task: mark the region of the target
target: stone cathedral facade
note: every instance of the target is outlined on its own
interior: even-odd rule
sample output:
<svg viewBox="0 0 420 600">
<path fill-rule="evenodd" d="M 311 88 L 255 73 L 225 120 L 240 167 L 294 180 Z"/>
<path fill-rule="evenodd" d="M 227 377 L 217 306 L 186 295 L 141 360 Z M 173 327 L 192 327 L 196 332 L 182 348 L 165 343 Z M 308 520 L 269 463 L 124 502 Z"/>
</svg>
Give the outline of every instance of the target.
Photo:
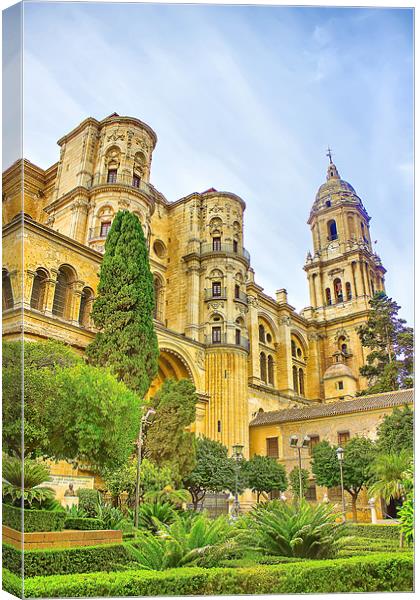
<svg viewBox="0 0 420 600">
<path fill-rule="evenodd" d="M 210 189 L 169 202 L 150 182 L 153 151 L 158 140 L 153 130 L 139 119 L 113 114 L 101 121 L 89 117 L 59 140 L 60 153 L 58 162 L 44 170 L 26 160 L 14 163 L 3 175 L 3 333 L 7 339 L 17 339 L 24 329 L 26 340 L 60 339 L 82 352 L 96 334 L 90 318 L 107 233 L 118 210 L 128 209 L 138 216 L 147 238 L 156 294 L 155 325 L 160 346 L 159 375 L 152 387 L 156 389 L 165 378 L 192 378 L 199 395 L 195 430 L 229 446 L 242 443 L 248 456 L 250 445 L 250 422 L 263 412 L 350 401 L 367 383 L 358 374 L 365 357 L 356 330 L 367 318 L 370 299 L 376 290 L 384 290 L 384 267 L 372 246 L 368 212 L 352 186 L 341 178 L 330 157 L 326 180 L 320 187 L 311 206 L 308 198 L 309 225 L 313 238 L 313 248 L 304 265 L 308 281 L 310 305 L 298 313 L 289 303 L 285 288 L 277 290 L 275 299 L 265 294 L 251 266 L 251 257 L 243 245 L 245 201 L 234 193 Z"/>
</svg>

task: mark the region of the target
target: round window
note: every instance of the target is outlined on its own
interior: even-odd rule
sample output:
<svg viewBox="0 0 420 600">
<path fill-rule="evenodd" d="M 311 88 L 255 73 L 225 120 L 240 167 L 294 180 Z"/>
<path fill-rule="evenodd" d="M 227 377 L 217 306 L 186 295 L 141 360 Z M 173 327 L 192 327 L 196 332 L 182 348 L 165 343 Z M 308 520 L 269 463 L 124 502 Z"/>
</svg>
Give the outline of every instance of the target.
<svg viewBox="0 0 420 600">
<path fill-rule="evenodd" d="M 267 342 L 270 343 L 272 342 L 272 337 L 270 333 L 267 333 L 266 338 Z"/>
<path fill-rule="evenodd" d="M 166 254 L 166 247 L 164 243 L 160 240 L 156 240 L 153 245 L 153 249 L 155 254 L 160 258 L 163 258 Z"/>
<path fill-rule="evenodd" d="M 297 356 L 300 358 L 302 356 L 302 352 L 300 348 L 298 348 L 297 351 Z"/>
</svg>

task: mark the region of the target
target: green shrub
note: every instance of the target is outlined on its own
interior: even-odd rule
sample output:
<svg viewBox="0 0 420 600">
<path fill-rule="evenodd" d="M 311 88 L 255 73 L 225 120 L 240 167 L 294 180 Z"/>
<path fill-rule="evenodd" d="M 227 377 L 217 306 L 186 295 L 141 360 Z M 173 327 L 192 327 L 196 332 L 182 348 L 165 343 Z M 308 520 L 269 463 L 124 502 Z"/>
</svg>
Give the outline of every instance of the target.
<svg viewBox="0 0 420 600">
<path fill-rule="evenodd" d="M 24 558 L 25 576 L 30 577 L 63 574 L 87 573 L 97 571 L 115 571 L 133 563 L 132 557 L 125 544 L 111 544 L 107 545 L 78 547 L 59 549 L 51 549 L 27 550 L 23 552 Z M 21 574 L 22 558 L 22 552 L 7 544 L 3 544 L 3 566 L 16 575 Z"/>
<path fill-rule="evenodd" d="M 3 524 L 16 530 L 22 531 L 22 512 L 23 514 L 23 532 L 61 531 L 63 529 L 66 517 L 66 512 L 54 510 L 53 511 L 45 510 L 30 510 L 22 509 L 5 504 L 4 503 L 2 508 L 3 514 L 2 520 Z"/>
<path fill-rule="evenodd" d="M 360 538 L 379 539 L 386 539 L 399 540 L 399 529 L 397 525 L 386 524 L 372 524 L 368 523 L 364 524 L 356 524 L 348 523 L 347 526 L 348 534 L 356 536 Z"/>
<path fill-rule="evenodd" d="M 170 524 L 176 519 L 176 513 L 173 507 L 168 503 L 145 503 L 139 506 L 139 528 L 155 533 L 157 532 L 161 524 Z"/>
<path fill-rule="evenodd" d="M 77 492 L 79 499 L 79 506 L 81 510 L 85 511 L 86 515 L 91 518 L 96 518 L 97 514 L 97 506 L 99 498 L 99 494 L 97 490 L 93 489 L 85 488 L 80 488 Z"/>
<path fill-rule="evenodd" d="M 79 530 L 99 530 L 104 529 L 103 523 L 100 519 L 92 518 L 84 517 L 86 518 L 80 518 L 66 517 L 64 525 L 64 529 Z"/>
<path fill-rule="evenodd" d="M 2 589 L 19 598 L 23 598 L 23 579 L 19 576 L 12 573 L 5 568 L 2 568 Z"/>
<path fill-rule="evenodd" d="M 303 593 L 371 592 L 380 591 L 413 591 L 413 564 L 412 555 L 395 555 L 373 555 L 368 557 L 315 561 L 304 561 L 293 564 L 232 569 L 222 568 L 205 569 L 197 567 L 174 569 L 162 572 L 144 571 L 139 570 L 111 573 L 93 573 L 84 575 L 37 577 L 25 581 L 25 597 L 72 597 L 137 596 L 221 595 Z"/>
<path fill-rule="evenodd" d="M 3 501 L 8 504 L 19 507 L 23 504 L 24 508 L 43 508 L 43 504 L 54 499 L 55 493 L 53 489 L 40 485 L 43 483 L 50 480 L 49 469 L 46 465 L 29 459 L 22 460 L 16 457 L 12 457 L 5 454 L 3 456 L 2 470 L 3 482 L 2 491 Z"/>
<path fill-rule="evenodd" d="M 404 501 L 402 506 L 398 510 L 399 524 L 400 522 L 399 528 L 403 535 L 407 543 L 411 545 L 414 541 L 414 500 L 413 495 L 414 494 L 410 493 L 408 498 Z"/>
<path fill-rule="evenodd" d="M 271 555 L 275 555 L 314 559 L 321 558 L 330 558 L 336 555 L 338 548 L 338 540 L 347 533 L 341 523 L 336 523 L 336 514 L 331 506 L 320 504 L 313 506 L 304 500 L 299 503 L 290 505 L 280 501 L 273 501 L 256 507 L 249 515 L 248 528 L 240 533 L 239 539 L 242 547 L 258 550 Z"/>
</svg>

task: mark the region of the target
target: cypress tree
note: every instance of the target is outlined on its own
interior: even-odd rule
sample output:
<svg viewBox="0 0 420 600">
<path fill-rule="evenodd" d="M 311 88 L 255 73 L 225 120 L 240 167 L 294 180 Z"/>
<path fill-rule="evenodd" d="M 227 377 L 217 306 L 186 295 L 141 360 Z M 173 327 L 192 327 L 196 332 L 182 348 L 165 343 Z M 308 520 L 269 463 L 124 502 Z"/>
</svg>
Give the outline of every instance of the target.
<svg viewBox="0 0 420 600">
<path fill-rule="evenodd" d="M 142 227 L 137 217 L 128 211 L 120 211 L 116 215 L 106 241 L 104 258 L 100 269 L 98 294 L 93 306 L 92 317 L 95 325 L 100 330 L 86 352 L 91 363 L 100 366 L 108 366 L 117 378 L 142 397 L 146 394 L 154 377 L 157 373 L 159 353 L 157 339 L 153 324 L 154 296 L 153 276 L 150 270 L 147 246 Z"/>
</svg>

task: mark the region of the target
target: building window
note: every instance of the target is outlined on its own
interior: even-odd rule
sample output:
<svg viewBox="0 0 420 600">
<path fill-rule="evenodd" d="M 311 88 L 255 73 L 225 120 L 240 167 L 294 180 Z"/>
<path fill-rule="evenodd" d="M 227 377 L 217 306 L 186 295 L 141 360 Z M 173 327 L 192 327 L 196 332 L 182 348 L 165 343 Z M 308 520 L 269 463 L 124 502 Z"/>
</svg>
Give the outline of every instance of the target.
<svg viewBox="0 0 420 600">
<path fill-rule="evenodd" d="M 338 381 L 338 388 L 339 390 L 343 390 L 344 388 L 344 382 L 342 381 Z"/>
<path fill-rule="evenodd" d="M 233 240 L 233 252 L 237 253 L 238 251 L 238 242 L 237 240 Z"/>
<path fill-rule="evenodd" d="M 219 237 L 213 237 L 213 251 L 220 251 L 221 249 L 221 238 Z"/>
<path fill-rule="evenodd" d="M 327 225 L 328 229 L 328 236 L 329 240 L 335 240 L 339 237 L 338 236 L 337 228 L 335 220 L 330 220 Z"/>
<path fill-rule="evenodd" d="M 301 396 L 304 396 L 305 392 L 304 385 L 304 373 L 302 368 L 300 368 L 299 371 L 299 391 Z"/>
<path fill-rule="evenodd" d="M 221 282 L 213 282 L 212 285 L 212 296 L 215 297 L 220 297 L 221 295 Z"/>
<path fill-rule="evenodd" d="M 116 183 L 117 179 L 117 169 L 110 169 L 108 170 L 107 179 L 107 183 Z"/>
<path fill-rule="evenodd" d="M 352 295 L 351 284 L 348 282 L 346 282 L 346 296 L 347 300 L 351 300 L 352 299 Z"/>
<path fill-rule="evenodd" d="M 13 293 L 10 279 L 10 275 L 7 269 L 2 269 L 2 306 L 3 310 L 7 310 L 13 308 L 14 302 Z"/>
<path fill-rule="evenodd" d="M 52 314 L 59 317 L 66 318 L 68 317 L 70 301 L 70 282 L 71 276 L 69 271 L 65 268 L 60 268 L 57 276 L 52 310 Z"/>
<path fill-rule="evenodd" d="M 293 388 L 296 393 L 300 392 L 299 391 L 298 376 L 298 370 L 296 366 L 293 366 L 292 370 L 293 376 Z"/>
<path fill-rule="evenodd" d="M 263 382 L 267 383 L 267 369 L 266 356 L 264 352 L 260 352 L 260 378 Z"/>
<path fill-rule="evenodd" d="M 274 458 L 278 458 L 279 456 L 279 450 L 278 437 L 272 437 L 270 438 L 266 438 L 266 451 L 267 457 Z"/>
<path fill-rule="evenodd" d="M 217 327 L 212 327 L 212 342 L 213 344 L 217 344 L 221 343 L 221 327 L 219 326 L 215 326 Z"/>
<path fill-rule="evenodd" d="M 291 343 L 291 352 L 293 357 L 296 357 L 296 344 L 294 340 L 292 340 Z"/>
<path fill-rule="evenodd" d="M 274 363 L 273 358 L 270 354 L 268 357 L 267 365 L 268 363 L 268 383 L 272 385 L 274 385 Z"/>
<path fill-rule="evenodd" d="M 140 177 L 137 175 L 133 175 L 133 187 L 138 188 L 140 187 Z"/>
<path fill-rule="evenodd" d="M 312 456 L 313 454 L 313 449 L 314 449 L 316 445 L 320 443 L 320 439 L 319 435 L 312 435 L 308 437 L 310 437 L 309 448 L 309 456 Z"/>
<path fill-rule="evenodd" d="M 336 302 L 343 302 L 343 296 L 342 285 L 341 280 L 338 278 L 334 280 L 334 290 Z"/>
<path fill-rule="evenodd" d="M 330 288 L 326 288 L 326 301 L 327 305 L 331 305 L 332 304 L 331 293 Z"/>
<path fill-rule="evenodd" d="M 338 432 L 338 442 L 339 446 L 344 447 L 350 439 L 350 432 L 348 431 L 344 431 L 342 432 Z"/>
<path fill-rule="evenodd" d="M 259 341 L 263 343 L 265 343 L 265 330 L 263 325 L 261 323 L 259 326 Z"/>
<path fill-rule="evenodd" d="M 240 286 L 237 284 L 235 284 L 234 292 L 235 298 L 236 299 L 238 299 L 240 296 Z"/>
<path fill-rule="evenodd" d="M 31 308 L 38 310 L 43 310 L 45 302 L 45 297 L 47 286 L 47 274 L 43 269 L 38 269 L 36 272 L 33 283 L 30 304 Z"/>
<path fill-rule="evenodd" d="M 111 227 L 111 221 L 104 221 L 106 222 L 102 222 L 100 226 L 100 237 L 102 238 L 106 238 Z"/>
<path fill-rule="evenodd" d="M 326 201 L 326 206 L 327 208 L 331 207 L 331 201 L 329 200 Z"/>
<path fill-rule="evenodd" d="M 217 422 L 217 429 L 218 433 L 221 433 L 221 422 L 219 419 Z"/>
<path fill-rule="evenodd" d="M 241 341 L 241 331 L 240 329 L 236 329 L 235 332 L 235 341 L 236 345 L 240 345 Z"/>
</svg>

